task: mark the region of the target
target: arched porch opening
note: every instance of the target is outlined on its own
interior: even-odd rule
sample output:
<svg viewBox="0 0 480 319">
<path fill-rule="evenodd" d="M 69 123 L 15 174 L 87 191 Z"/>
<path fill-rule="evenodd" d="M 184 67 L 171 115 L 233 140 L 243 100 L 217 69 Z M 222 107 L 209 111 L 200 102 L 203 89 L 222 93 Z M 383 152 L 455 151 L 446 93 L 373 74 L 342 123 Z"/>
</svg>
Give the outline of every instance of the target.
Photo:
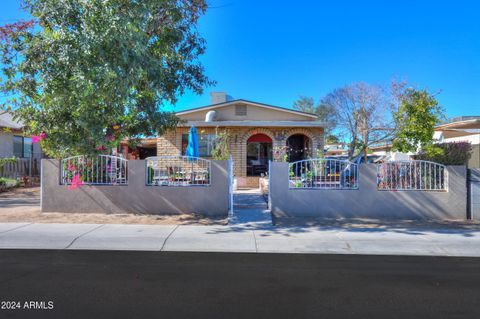
<svg viewBox="0 0 480 319">
<path fill-rule="evenodd" d="M 307 136 L 303 134 L 294 134 L 289 136 L 286 142 L 287 147 L 288 161 L 293 162 L 303 160 L 311 156 L 311 151 L 312 143 L 311 139 Z"/>
<path fill-rule="evenodd" d="M 268 164 L 272 157 L 272 139 L 266 134 L 259 133 L 253 135 L 248 138 L 247 143 L 247 153 L 246 151 L 247 163 L 246 167 L 247 169 L 247 176 L 260 176 L 268 172 Z"/>
</svg>

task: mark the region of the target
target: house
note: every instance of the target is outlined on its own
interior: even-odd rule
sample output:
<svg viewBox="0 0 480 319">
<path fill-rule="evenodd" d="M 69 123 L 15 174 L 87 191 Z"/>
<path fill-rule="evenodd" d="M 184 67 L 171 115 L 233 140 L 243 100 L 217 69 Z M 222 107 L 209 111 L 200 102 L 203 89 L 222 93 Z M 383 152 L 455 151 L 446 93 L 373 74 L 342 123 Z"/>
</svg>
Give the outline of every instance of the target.
<svg viewBox="0 0 480 319">
<path fill-rule="evenodd" d="M 220 132 L 228 132 L 230 139 L 229 149 L 233 159 L 234 173 L 239 187 L 259 187 L 259 176 L 267 174 L 269 162 L 273 157 L 273 152 L 285 150 L 289 162 L 301 160 L 311 156 L 316 156 L 318 151 L 323 152 L 325 123 L 319 122 L 316 115 L 295 110 L 241 99 L 232 100 L 225 92 L 211 92 L 212 104 L 175 113 L 182 121 L 175 130 L 168 131 L 163 135 L 153 139 L 143 139 L 137 149 L 132 151 L 124 147 L 122 151 L 127 158 L 131 157 L 133 151 L 135 156 L 142 158 L 139 153 L 163 155 L 184 155 L 188 144 L 188 134 L 190 127 L 195 126 L 199 137 L 199 157 L 210 158 L 216 141 L 216 135 Z"/>
<path fill-rule="evenodd" d="M 439 143 L 469 142 L 471 145 L 471 156 L 467 164 L 469 168 L 480 168 L 480 116 L 463 116 L 459 117 L 453 118 L 447 122 L 436 127 L 435 130 L 434 139 Z"/>
<path fill-rule="evenodd" d="M 435 143 L 444 143 L 467 142 L 471 143 L 471 156 L 467 164 L 468 168 L 480 168 L 480 116 L 463 116 L 459 117 L 453 118 L 446 122 L 435 127 L 433 139 Z M 392 143 L 384 143 L 384 144 L 373 146 L 370 149 L 374 155 L 389 156 L 393 160 L 405 160 L 415 153 L 398 153 L 392 152 Z"/>
<path fill-rule="evenodd" d="M 334 143 L 330 144 L 326 144 L 324 147 L 324 155 L 328 157 L 348 157 L 348 146 L 344 143 Z"/>
<path fill-rule="evenodd" d="M 37 158 L 42 158 L 42 153 L 39 144 L 33 144 L 30 136 L 25 136 L 23 132 L 23 125 L 20 121 L 14 120 L 12 114 L 6 111 L 0 113 L 0 157 L 10 157 L 14 156 L 18 158 L 28 158 L 32 157 Z"/>
<path fill-rule="evenodd" d="M 412 156 L 417 153 L 411 152 L 405 153 L 392 150 L 392 144 L 391 140 L 386 142 L 382 142 L 369 147 L 370 155 L 375 157 L 393 161 L 407 161 L 412 159 Z"/>
<path fill-rule="evenodd" d="M 8 165 L 8 167 L 3 167 L 0 172 L 0 176 L 15 177 L 26 175 L 36 176 L 39 175 L 40 159 L 44 157 L 39 144 L 37 143 L 32 143 L 32 138 L 29 136 L 25 136 L 23 129 L 23 125 L 20 121 L 14 120 L 11 113 L 4 111 L 0 113 L 0 158 L 13 157 L 17 157 L 17 163 L 14 165 Z"/>
</svg>

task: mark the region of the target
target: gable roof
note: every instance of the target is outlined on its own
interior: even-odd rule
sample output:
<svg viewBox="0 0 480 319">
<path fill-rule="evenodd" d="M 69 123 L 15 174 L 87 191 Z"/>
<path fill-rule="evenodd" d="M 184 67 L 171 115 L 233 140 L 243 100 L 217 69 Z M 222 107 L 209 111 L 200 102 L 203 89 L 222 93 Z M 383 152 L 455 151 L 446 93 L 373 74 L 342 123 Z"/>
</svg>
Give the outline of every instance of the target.
<svg viewBox="0 0 480 319">
<path fill-rule="evenodd" d="M 295 110 L 277 106 L 261 103 L 246 100 L 242 99 L 238 99 L 230 101 L 209 105 L 195 108 L 183 111 L 177 112 L 174 114 L 179 115 L 183 115 L 193 113 L 199 111 L 213 109 L 230 105 L 233 105 L 238 103 L 242 103 L 263 108 L 286 112 L 288 113 L 306 116 L 316 119 L 318 116 L 314 114 Z"/>
<path fill-rule="evenodd" d="M 23 127 L 23 123 L 22 125 L 21 121 L 14 120 L 12 114 L 6 111 L 2 112 L 0 112 L 0 127 L 8 128 L 13 129 L 22 129 Z"/>
</svg>

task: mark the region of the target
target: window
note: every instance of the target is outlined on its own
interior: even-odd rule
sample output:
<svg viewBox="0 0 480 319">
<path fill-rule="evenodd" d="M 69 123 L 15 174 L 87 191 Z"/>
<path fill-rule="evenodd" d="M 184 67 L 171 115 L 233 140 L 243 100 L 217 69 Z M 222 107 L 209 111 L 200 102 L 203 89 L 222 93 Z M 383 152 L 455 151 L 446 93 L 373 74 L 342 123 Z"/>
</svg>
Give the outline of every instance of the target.
<svg viewBox="0 0 480 319">
<path fill-rule="evenodd" d="M 23 158 L 27 158 L 32 156 L 33 154 L 33 147 L 32 140 L 30 137 L 26 137 L 14 135 L 13 138 L 13 148 L 14 156 L 16 157 Z"/>
<path fill-rule="evenodd" d="M 199 157 L 210 157 L 213 150 L 215 146 L 216 136 L 215 134 L 199 134 L 198 137 L 198 141 Z M 186 150 L 188 146 L 188 134 L 182 134 L 182 155 L 186 155 Z"/>
<path fill-rule="evenodd" d="M 235 108 L 235 115 L 238 116 L 246 116 L 247 114 L 247 106 L 245 105 L 236 105 Z"/>
<path fill-rule="evenodd" d="M 27 158 L 32 156 L 33 154 L 33 145 L 31 137 L 24 137 L 23 140 L 23 157 Z"/>
<path fill-rule="evenodd" d="M 23 137 L 21 136 L 13 136 L 13 152 L 15 157 L 23 157 Z"/>
</svg>

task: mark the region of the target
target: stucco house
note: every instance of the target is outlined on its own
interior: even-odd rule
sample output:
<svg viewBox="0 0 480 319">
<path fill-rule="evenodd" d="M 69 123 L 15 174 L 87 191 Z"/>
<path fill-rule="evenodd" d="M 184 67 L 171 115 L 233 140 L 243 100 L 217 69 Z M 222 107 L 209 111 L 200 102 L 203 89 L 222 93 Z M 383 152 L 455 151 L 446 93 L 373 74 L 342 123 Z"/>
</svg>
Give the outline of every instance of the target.
<svg viewBox="0 0 480 319">
<path fill-rule="evenodd" d="M 216 133 L 227 131 L 231 141 L 229 148 L 233 159 L 234 173 L 239 187 L 258 187 L 259 176 L 268 173 L 268 163 L 273 157 L 274 150 L 283 149 L 287 151 L 288 161 L 295 161 L 303 159 L 318 152 L 323 152 L 325 123 L 319 122 L 316 115 L 295 110 L 241 99 L 231 100 L 225 92 L 211 92 L 212 104 L 175 113 L 183 122 L 174 130 L 168 131 L 163 135 L 153 139 L 143 139 L 134 154 L 138 158 L 143 158 L 154 155 L 184 155 L 188 142 L 188 131 L 191 126 L 196 126 L 199 137 L 199 152 L 201 157 L 210 158 L 214 146 Z M 132 157 L 132 151 L 123 147 L 122 151 L 127 158 Z"/>
</svg>

